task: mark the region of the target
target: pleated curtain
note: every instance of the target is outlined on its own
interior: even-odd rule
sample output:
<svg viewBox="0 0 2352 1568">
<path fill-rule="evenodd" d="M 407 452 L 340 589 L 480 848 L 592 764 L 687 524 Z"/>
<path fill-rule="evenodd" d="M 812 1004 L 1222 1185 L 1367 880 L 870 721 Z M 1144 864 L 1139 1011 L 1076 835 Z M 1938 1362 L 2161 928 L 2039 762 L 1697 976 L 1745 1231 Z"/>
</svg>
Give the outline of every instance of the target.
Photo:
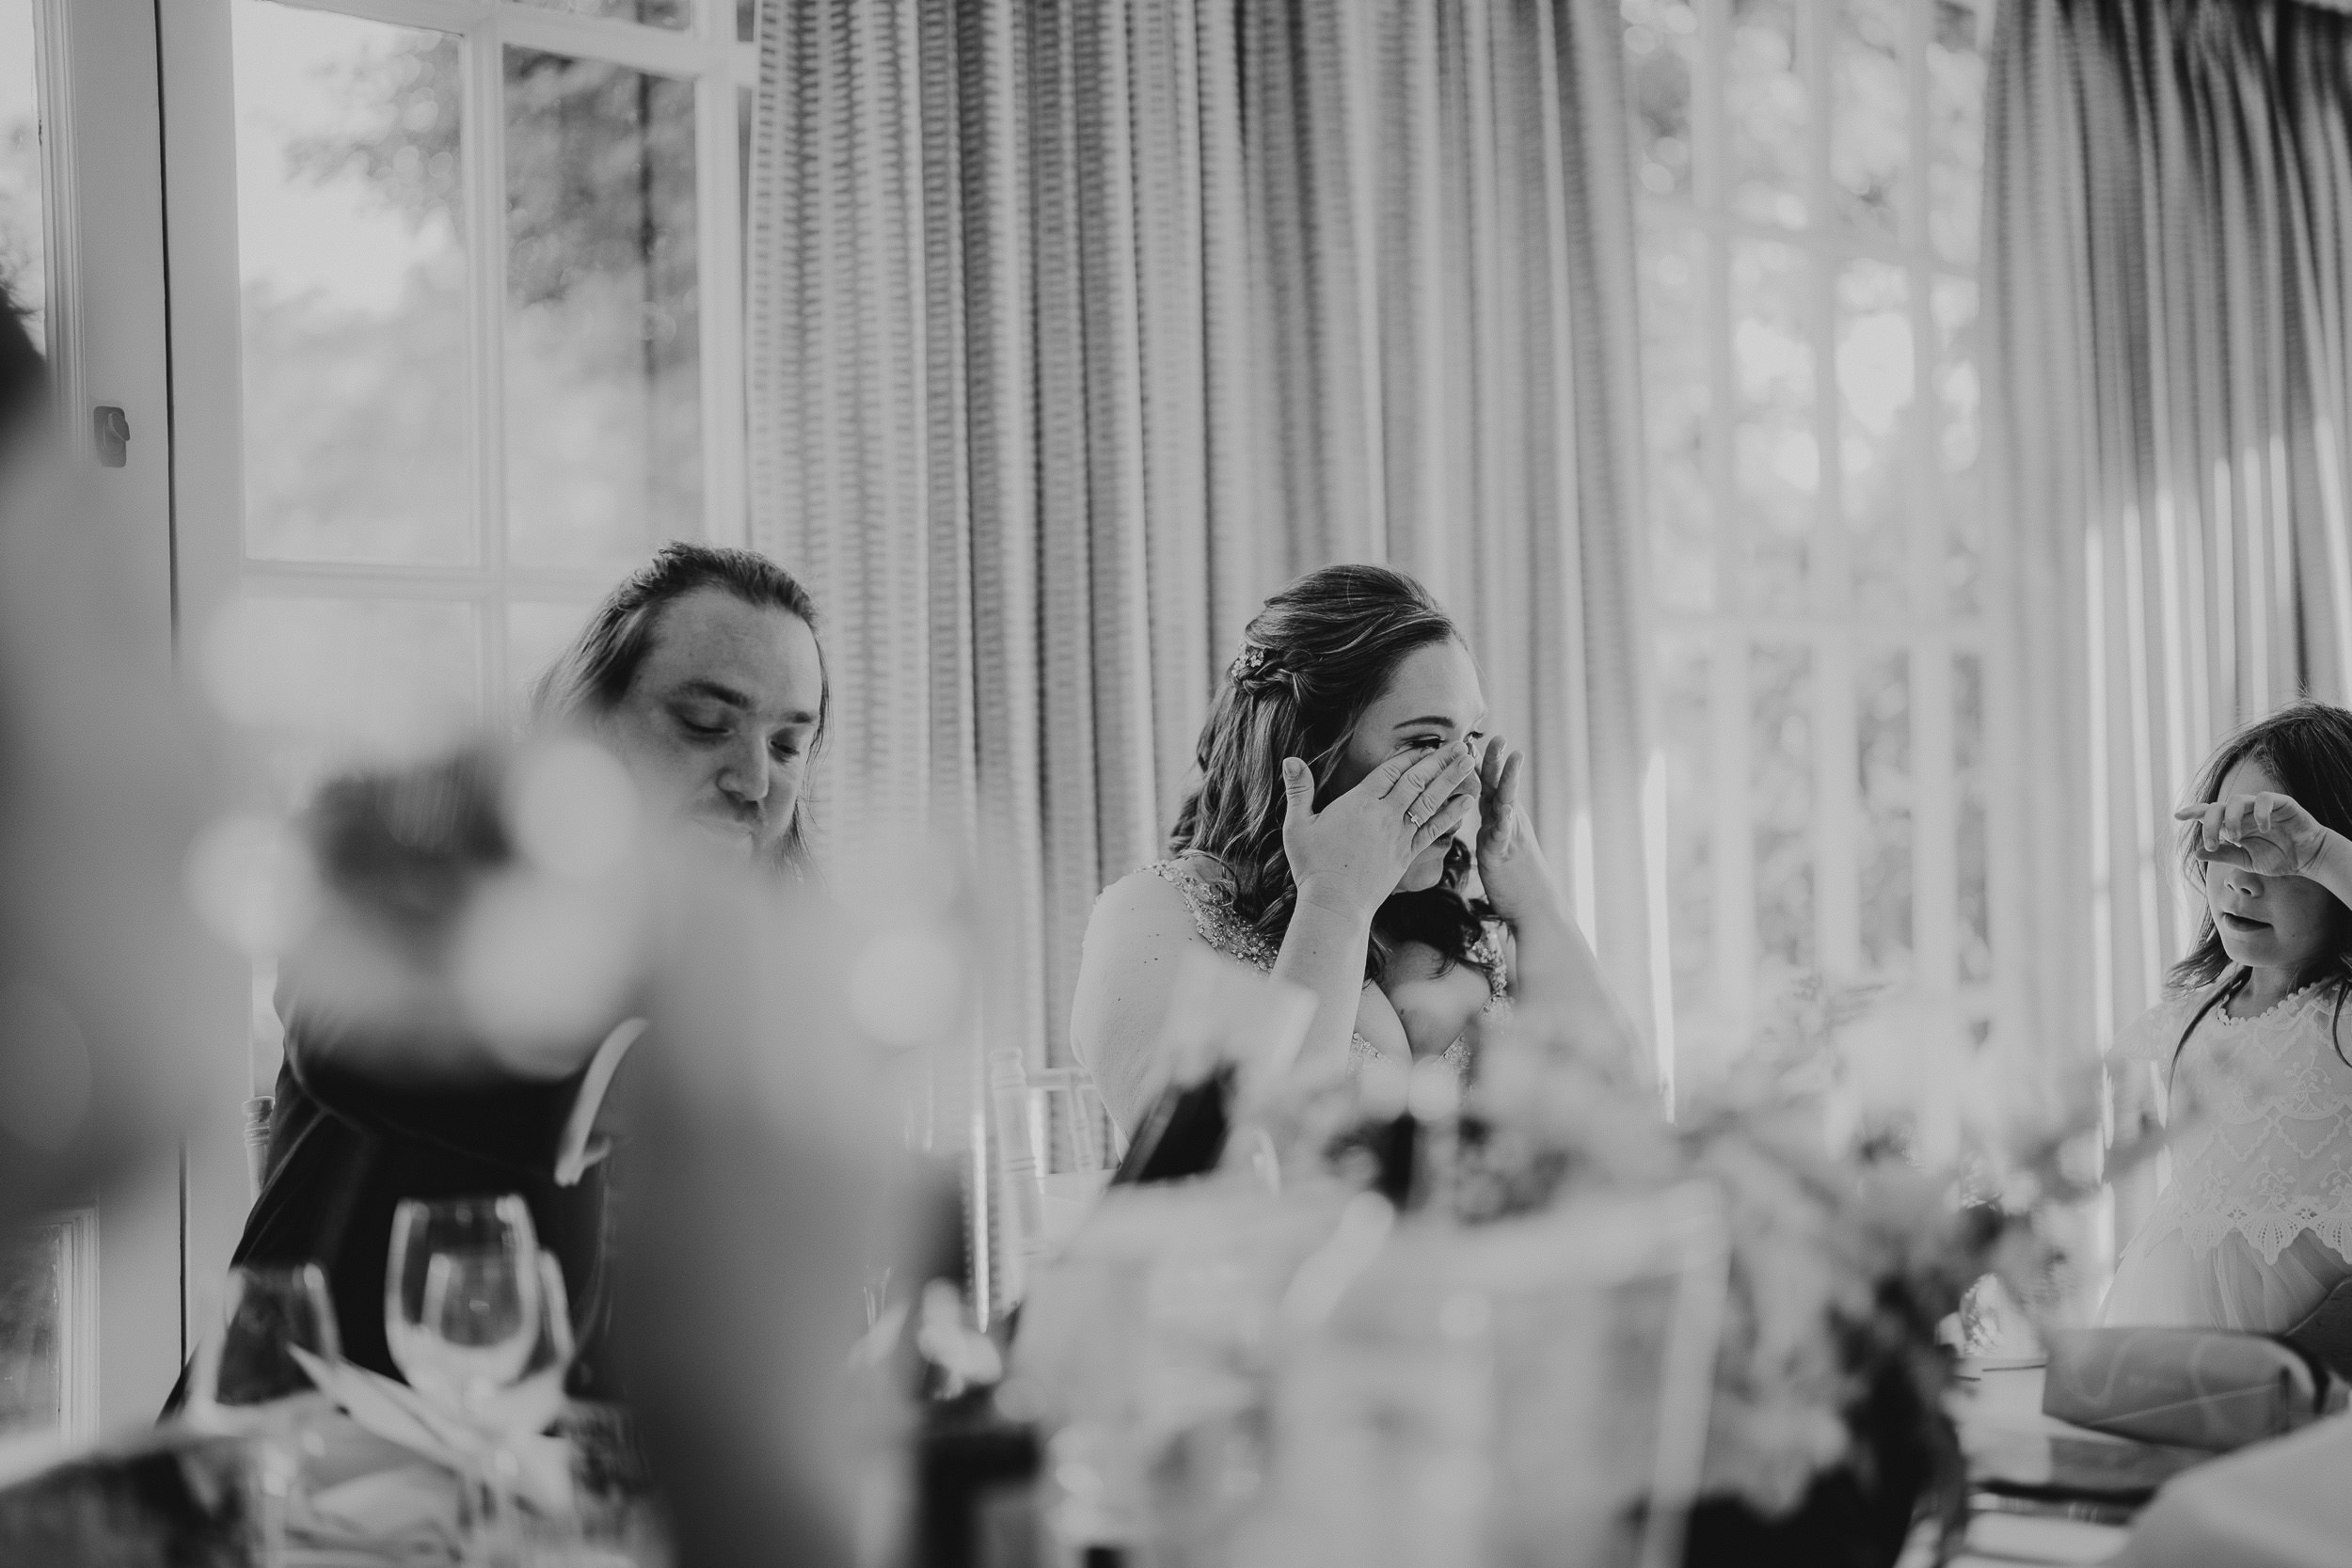
<svg viewBox="0 0 2352 1568">
<path fill-rule="evenodd" d="M 856 845 L 930 825 L 977 846 L 1000 953 L 985 1033 L 1030 1072 L 1068 1065 L 1067 1013 L 1085 924 L 1102 887 L 1163 852 L 1210 696 L 1260 599 L 1295 574 L 1334 560 L 1385 561 L 1421 576 L 1470 630 L 1500 728 L 1530 752 L 1536 823 L 1629 1007 L 1646 1017 L 1655 979 L 1645 726 L 1631 222 L 1615 9 L 1604 0 L 763 0 L 750 170 L 749 288 L 753 539 L 809 581 L 823 614 L 836 719 L 818 798 L 834 842 Z"/>
<path fill-rule="evenodd" d="M 2163 972 L 2194 937 L 2194 908 L 2178 875 L 2171 813 L 2220 736 L 2298 694 L 2352 701 L 2352 559 L 2344 487 L 2352 444 L 2352 16 L 2280 0 L 2008 0 L 1989 68 L 1986 277 L 1995 499 L 2014 551 L 2018 752 L 2027 799 L 2012 847 L 2026 895 L 2010 913 L 2023 939 L 2002 948 L 2036 955 L 2029 1008 L 2042 1040 L 2061 1049 L 2093 1050 L 2159 996 Z"/>
</svg>

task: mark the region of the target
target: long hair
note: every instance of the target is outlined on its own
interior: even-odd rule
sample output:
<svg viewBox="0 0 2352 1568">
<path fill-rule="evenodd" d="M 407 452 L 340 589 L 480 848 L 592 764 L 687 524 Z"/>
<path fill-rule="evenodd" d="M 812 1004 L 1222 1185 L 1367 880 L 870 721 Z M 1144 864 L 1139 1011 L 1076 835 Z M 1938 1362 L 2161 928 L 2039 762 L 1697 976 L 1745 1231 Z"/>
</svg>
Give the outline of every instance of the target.
<svg viewBox="0 0 2352 1568">
<path fill-rule="evenodd" d="M 1297 895 L 1281 840 L 1286 800 L 1280 766 L 1290 755 L 1305 759 L 1315 780 L 1314 806 L 1321 811 L 1337 795 L 1334 782 L 1350 737 L 1367 708 L 1386 690 L 1402 660 L 1417 649 L 1460 637 L 1454 624 L 1422 586 L 1407 576 L 1381 566 L 1343 563 L 1310 573 L 1271 596 L 1245 629 L 1245 645 L 1214 700 L 1197 747 L 1198 783 L 1179 810 L 1170 839 L 1170 853 L 1200 852 L 1218 861 L 1229 876 L 1232 908 L 1242 920 L 1278 942 L 1286 930 Z M 1426 942 L 1449 963 L 1463 958 L 1484 931 L 1485 911 L 1459 892 L 1470 867 L 1470 853 L 1457 838 L 1449 850 L 1443 879 L 1428 890 L 1392 895 L 1375 916 L 1367 977 L 1378 977 L 1396 943 Z"/>
<path fill-rule="evenodd" d="M 674 540 L 610 592 L 568 646 L 533 683 L 531 695 L 531 722 L 538 729 L 572 725 L 593 728 L 612 714 L 626 698 L 653 648 L 666 610 L 680 598 L 702 589 L 717 589 L 756 608 L 774 608 L 803 620 L 818 641 L 820 673 L 825 668 L 821 632 L 813 599 L 799 580 L 768 557 L 750 550 Z M 811 870 L 808 798 L 803 790 L 776 854 L 787 868 L 805 875 Z M 809 747 L 812 760 L 824 740 L 829 722 L 830 673 L 822 679 L 816 733 Z"/>
<path fill-rule="evenodd" d="M 2289 704 L 2240 729 L 2221 742 L 2201 771 L 2189 804 L 2213 804 L 2229 774 L 2247 759 L 2258 762 L 2286 793 L 2324 827 L 2352 837 L 2352 711 L 2307 699 Z M 2208 906 L 2201 915 L 2197 942 L 2168 974 L 2168 984 L 2175 990 L 2196 990 L 2219 980 L 2232 966 Z M 2352 911 L 2337 910 L 2337 947 L 2295 980 L 2299 986 L 2332 976 L 2338 984 L 2330 1022 L 2331 1041 L 2352 980 Z M 2197 854 L 2201 826 L 2193 820 L 2183 825 L 2179 849 L 2184 875 L 2201 890 L 2210 868 Z M 2175 1055 L 2206 1014 L 2245 984 L 2243 974 L 2201 1007 L 2176 1045 Z M 2334 1046 L 2341 1059 L 2345 1055 L 2340 1041 Z"/>
</svg>

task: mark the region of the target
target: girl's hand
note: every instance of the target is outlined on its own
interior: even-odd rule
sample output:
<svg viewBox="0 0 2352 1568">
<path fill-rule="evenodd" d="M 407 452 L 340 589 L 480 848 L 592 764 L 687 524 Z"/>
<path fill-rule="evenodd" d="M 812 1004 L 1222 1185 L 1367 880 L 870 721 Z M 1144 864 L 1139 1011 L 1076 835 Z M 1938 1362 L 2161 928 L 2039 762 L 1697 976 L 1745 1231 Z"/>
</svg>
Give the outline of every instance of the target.
<svg viewBox="0 0 2352 1568">
<path fill-rule="evenodd" d="M 1526 816 L 1518 804 L 1525 756 L 1509 749 L 1502 736 L 1489 738 L 1480 770 L 1479 830 L 1476 842 L 1478 866 L 1488 902 L 1500 917 L 1516 927 L 1530 918 L 1565 918 L 1565 904 Z"/>
<path fill-rule="evenodd" d="M 1468 741 L 1456 741 L 1433 752 L 1406 751 L 1389 760 L 1319 813 L 1312 806 L 1314 785 L 1311 768 L 1296 757 L 1283 761 L 1286 804 L 1282 841 L 1300 901 L 1336 909 L 1366 920 L 1395 889 L 1415 858 L 1434 841 L 1454 832 L 1468 816 L 1473 797 L 1463 785 L 1474 765 Z"/>
<path fill-rule="evenodd" d="M 2182 807 L 2175 812 L 2175 820 L 2199 822 L 2200 832 L 2193 851 L 2201 861 L 2243 867 L 2265 876 L 2305 876 L 2317 865 L 2336 835 L 2286 794 L 2269 792 L 2230 796 L 2209 804 Z"/>
</svg>

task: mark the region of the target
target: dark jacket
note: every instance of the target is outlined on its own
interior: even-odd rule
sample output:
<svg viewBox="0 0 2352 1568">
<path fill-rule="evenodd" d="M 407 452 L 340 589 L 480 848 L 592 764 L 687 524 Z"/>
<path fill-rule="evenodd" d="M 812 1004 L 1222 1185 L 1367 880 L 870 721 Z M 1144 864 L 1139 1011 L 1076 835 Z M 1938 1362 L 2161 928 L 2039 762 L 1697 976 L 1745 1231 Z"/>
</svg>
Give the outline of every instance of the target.
<svg viewBox="0 0 2352 1568">
<path fill-rule="evenodd" d="M 529 1205 L 540 1244 L 560 1259 L 580 1342 L 570 1389 L 580 1397 L 615 1398 L 605 1353 L 609 1292 L 604 1265 L 608 1172 L 604 1162 L 590 1164 L 573 1186 L 555 1180 L 557 1151 L 587 1070 L 552 1082 L 508 1078 L 454 1089 L 422 1090 L 388 1084 L 353 1065 L 383 1058 L 385 1047 L 351 1052 L 354 1028 L 330 1020 L 286 987 L 279 994 L 287 1057 L 278 1078 L 262 1184 L 231 1260 L 235 1264 L 319 1263 L 333 1296 L 345 1359 L 396 1378 L 384 1327 L 389 1247 L 393 1212 L 400 1200 L 517 1193 Z"/>
</svg>

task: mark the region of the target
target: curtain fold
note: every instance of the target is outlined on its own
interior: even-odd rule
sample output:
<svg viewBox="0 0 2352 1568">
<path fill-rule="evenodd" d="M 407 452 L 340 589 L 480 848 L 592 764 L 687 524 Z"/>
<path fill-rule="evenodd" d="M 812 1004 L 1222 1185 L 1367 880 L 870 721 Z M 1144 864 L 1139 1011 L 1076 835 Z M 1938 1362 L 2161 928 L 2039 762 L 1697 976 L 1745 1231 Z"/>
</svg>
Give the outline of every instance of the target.
<svg viewBox="0 0 2352 1568">
<path fill-rule="evenodd" d="M 2171 812 L 2221 735 L 2301 692 L 2340 704 L 2352 699 L 2352 551 L 2345 515 L 2352 358 L 2345 314 L 2352 199 L 2352 16 L 2279 0 L 2015 0 L 2004 8 L 1989 70 L 1986 277 L 1993 462 L 2010 557 L 2012 711 L 2026 719 L 2011 761 L 2034 806 L 1994 829 L 2010 854 L 2010 951 L 2040 956 L 2024 1006 L 2045 1048 L 2099 1045 L 2157 997 L 2163 972 L 2194 935 L 2194 914 L 2175 870 Z"/>
<path fill-rule="evenodd" d="M 1654 928 L 1658 824 L 1646 816 L 1635 314 L 1617 15 L 1607 0 L 764 0 L 750 172 L 748 344 L 754 542 L 805 577 L 825 617 L 836 725 L 815 788 L 833 839 L 854 846 L 932 823 L 979 846 L 1000 948 L 983 1031 L 994 1071 L 1068 1065 L 1067 1011 L 1085 923 L 1103 886 L 1161 853 L 1210 696 L 1259 599 L 1296 573 L 1335 560 L 1386 560 L 1422 576 L 1472 634 L 1501 729 L 1531 752 L 1536 824 L 1628 1007 L 1646 1022 L 1663 958 Z M 987 1119 L 952 1096 L 942 1102 L 985 1141 Z"/>
</svg>

